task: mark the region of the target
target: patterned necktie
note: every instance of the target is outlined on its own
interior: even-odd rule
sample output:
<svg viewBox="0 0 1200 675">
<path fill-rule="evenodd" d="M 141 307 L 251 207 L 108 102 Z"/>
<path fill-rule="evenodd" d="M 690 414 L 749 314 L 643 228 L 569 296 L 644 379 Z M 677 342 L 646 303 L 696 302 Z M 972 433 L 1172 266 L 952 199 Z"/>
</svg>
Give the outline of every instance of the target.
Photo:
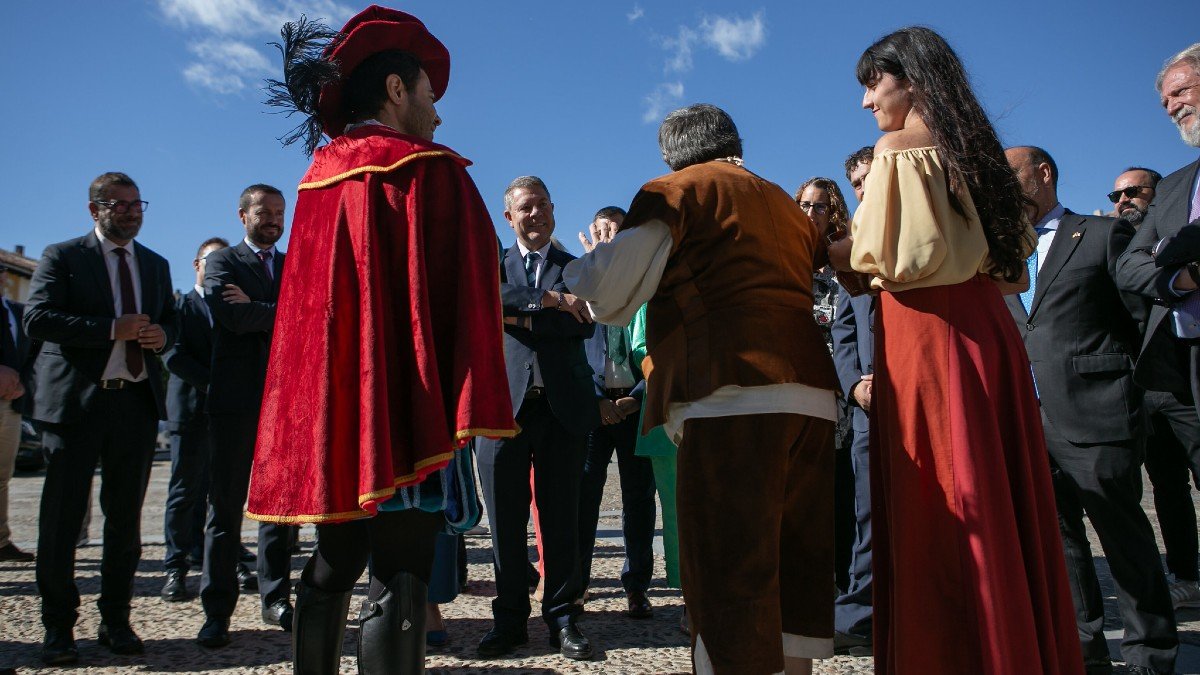
<svg viewBox="0 0 1200 675">
<path fill-rule="evenodd" d="M 1038 268 L 1039 251 L 1035 248 L 1033 252 L 1027 259 L 1027 265 L 1029 281 L 1029 285 L 1028 289 L 1020 294 L 1021 301 L 1027 313 L 1031 310 L 1032 304 L 1036 289 L 1036 283 Z"/>
<path fill-rule="evenodd" d="M 536 286 L 537 270 L 539 262 L 541 258 L 538 252 L 534 251 L 529 253 L 526 257 L 525 266 L 527 281 L 527 285 L 531 287 Z"/>
<path fill-rule="evenodd" d="M 118 247 L 113 250 L 118 256 L 118 271 L 120 294 L 121 314 L 137 314 L 136 298 L 130 268 L 127 261 L 128 250 Z M 144 358 L 141 346 L 136 340 L 125 340 L 125 360 L 128 371 L 135 378 L 140 376 L 144 367 Z"/>
<path fill-rule="evenodd" d="M 273 281 L 274 277 L 273 271 L 271 263 L 272 255 L 270 251 L 264 250 L 260 250 L 256 254 L 260 261 L 268 278 Z"/>
<path fill-rule="evenodd" d="M 614 364 L 619 365 L 623 364 L 627 360 L 628 354 L 628 350 L 626 345 L 624 329 L 618 326 L 608 326 L 606 329 L 606 355 Z"/>
</svg>

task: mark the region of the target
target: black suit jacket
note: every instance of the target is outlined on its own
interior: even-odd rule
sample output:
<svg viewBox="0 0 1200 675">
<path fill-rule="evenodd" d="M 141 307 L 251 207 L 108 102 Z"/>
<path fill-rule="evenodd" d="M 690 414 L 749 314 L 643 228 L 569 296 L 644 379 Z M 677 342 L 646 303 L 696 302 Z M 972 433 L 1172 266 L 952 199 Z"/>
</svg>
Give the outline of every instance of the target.
<svg viewBox="0 0 1200 675">
<path fill-rule="evenodd" d="M 569 430 L 583 436 L 600 425 L 598 397 L 593 381 L 593 373 L 584 350 L 584 340 L 594 335 L 595 325 L 588 323 L 580 323 L 567 313 L 541 307 L 541 299 L 546 290 L 569 292 L 562 280 L 562 268 L 575 257 L 552 246 L 548 250 L 539 285 L 535 288 L 527 286 L 524 264 L 518 247 L 514 244 L 506 253 L 501 268 L 501 296 L 503 315 L 531 318 L 531 329 L 504 324 L 504 346 L 506 367 L 514 411 L 519 411 L 526 392 L 532 383 L 534 358 L 538 362 L 550 407 L 558 420 Z"/>
<path fill-rule="evenodd" d="M 207 256 L 204 283 L 206 299 L 213 317 L 211 377 L 208 390 L 207 411 L 214 414 L 258 413 L 262 398 L 285 255 L 277 249 L 272 259 L 274 280 L 269 277 L 255 253 L 243 240 L 236 245 L 212 252 Z M 223 293 L 226 284 L 237 285 L 252 300 L 248 303 L 234 304 L 224 300 Z"/>
<path fill-rule="evenodd" d="M 207 392 L 209 387 L 212 355 L 212 335 L 211 312 L 203 297 L 194 289 L 181 298 L 177 307 L 180 328 L 177 340 L 166 353 L 164 361 L 170 374 L 167 385 L 166 406 L 169 431 L 184 432 L 203 429 L 207 426 L 206 407 Z"/>
<path fill-rule="evenodd" d="M 1038 274 L 1030 311 L 1026 313 L 1017 294 L 1005 297 L 1021 332 L 1031 361 L 1042 409 L 1067 440 L 1078 445 L 1125 441 L 1134 438 L 1140 427 L 1141 390 L 1133 384 L 1132 374 L 1139 336 L 1137 313 L 1140 301 L 1119 291 L 1113 278 L 1116 262 L 1135 232 L 1127 222 L 1104 217 L 1083 216 L 1066 211 Z"/>
<path fill-rule="evenodd" d="M 33 389 L 32 372 L 33 360 L 37 353 L 39 345 L 30 340 L 22 324 L 24 315 L 25 305 L 14 301 L 4 300 L 11 309 L 12 315 L 9 320 L 13 322 L 16 334 L 15 343 L 16 350 L 15 359 L 22 384 L 25 390 L 24 395 L 9 402 L 13 409 L 24 416 L 32 414 Z M 1 304 L 0 311 L 5 311 Z"/>
<path fill-rule="evenodd" d="M 844 290 L 837 295 L 836 315 L 831 328 L 834 364 L 842 391 L 851 412 L 852 429 L 863 433 L 869 431 L 869 417 L 850 393 L 853 387 L 860 382 L 862 376 L 873 372 L 874 330 L 874 296 L 867 294 L 852 297 Z"/>
<path fill-rule="evenodd" d="M 33 275 L 30 294 L 24 314 L 24 327 L 30 338 L 42 342 L 34 367 L 34 418 L 43 422 L 68 423 L 78 421 L 90 408 L 114 344 L 110 336 L 116 316 L 113 292 L 99 241 L 93 231 L 84 236 L 47 247 Z M 164 329 L 167 345 L 173 344 L 177 335 L 177 319 L 168 263 L 164 258 L 134 241 L 139 275 L 142 313 Z M 144 350 L 146 373 L 160 420 L 165 417 L 162 367 L 152 351 Z"/>
<path fill-rule="evenodd" d="M 1176 235 L 1187 225 L 1193 185 L 1200 165 L 1200 159 L 1176 171 L 1160 181 L 1145 219 L 1117 264 L 1116 279 L 1118 286 L 1124 290 L 1140 295 L 1153 302 L 1145 328 L 1145 335 L 1135 374 L 1138 384 L 1148 389 L 1166 391 L 1191 399 L 1190 369 L 1186 359 L 1186 350 L 1174 336 L 1171 326 L 1170 304 L 1178 300 L 1167 288 L 1180 265 L 1158 268 L 1151 253 L 1159 240 Z"/>
<path fill-rule="evenodd" d="M 609 331 L 624 330 L 623 327 L 611 326 L 600 324 L 595 326 L 595 331 L 592 337 L 585 340 L 585 352 L 594 375 L 593 379 L 597 394 L 603 396 L 605 389 L 613 387 L 605 382 L 605 364 L 607 356 L 607 341 Z M 645 386 L 644 376 L 631 354 L 627 362 L 630 368 L 635 384 L 631 389 L 630 396 L 641 402 L 644 398 Z"/>
</svg>

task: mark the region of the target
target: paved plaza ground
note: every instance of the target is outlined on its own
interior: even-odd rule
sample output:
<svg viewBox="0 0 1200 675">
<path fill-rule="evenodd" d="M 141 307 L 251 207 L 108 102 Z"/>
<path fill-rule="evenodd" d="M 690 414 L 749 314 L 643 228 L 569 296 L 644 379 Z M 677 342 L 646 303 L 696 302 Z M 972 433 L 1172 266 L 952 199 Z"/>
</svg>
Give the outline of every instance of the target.
<svg viewBox="0 0 1200 675">
<path fill-rule="evenodd" d="M 157 598 L 162 584 L 162 513 L 170 462 L 160 456 L 155 462 L 143 520 L 144 551 L 135 587 L 133 625 L 146 644 L 146 654 L 138 657 L 116 657 L 96 643 L 100 547 L 93 544 L 80 549 L 77 571 L 83 602 L 76 634 L 80 651 L 80 665 L 69 669 L 42 668 L 38 656 L 42 637 L 33 564 L 0 563 L 0 669 L 16 668 L 18 673 L 290 673 L 290 635 L 261 622 L 256 595 L 244 595 L 232 620 L 233 644 L 221 650 L 205 650 L 192 642 L 204 618 L 198 601 L 168 604 Z M 623 616 L 624 596 L 619 580 L 622 559 L 619 512 L 619 487 L 614 463 L 606 489 L 595 563 L 592 595 L 580 624 L 598 651 L 591 662 L 568 662 L 548 646 L 546 626 L 535 618 L 529 622 L 530 643 L 510 658 L 486 661 L 474 658 L 475 645 L 491 625 L 490 602 L 495 590 L 488 538 L 467 537 L 470 589 L 443 609 L 451 639 L 447 647 L 430 651 L 427 662 L 431 673 L 549 674 L 554 673 L 683 673 L 691 671 L 686 636 L 678 629 L 682 600 L 678 590 L 664 588 L 660 540 L 656 544 L 656 581 L 651 593 L 656 615 L 650 620 L 632 620 Z M 14 538 L 22 548 L 35 549 L 37 511 L 43 474 L 18 474 L 12 484 L 11 507 Z M 1180 612 L 1182 648 L 1177 670 L 1181 673 L 1200 673 L 1200 609 Z M 871 658 L 839 657 L 817 663 L 817 674 L 872 673 Z M 1108 634 L 1117 659 L 1120 629 L 1110 575 L 1102 558 L 1097 558 L 1109 610 Z M 342 672 L 353 673 L 358 597 L 353 603 L 343 652 Z M 102 524 L 97 503 L 90 533 L 93 543 L 100 540 Z M 313 531 L 302 530 L 302 542 L 306 552 L 313 546 Z M 248 521 L 243 535 L 247 545 L 254 546 L 253 524 Z M 305 556 L 297 556 L 292 565 L 297 574 Z M 194 593 L 199 575 L 188 577 Z M 1143 501 L 1154 522 L 1150 499 Z M 358 594 L 365 594 L 365 584 L 360 583 Z"/>
</svg>

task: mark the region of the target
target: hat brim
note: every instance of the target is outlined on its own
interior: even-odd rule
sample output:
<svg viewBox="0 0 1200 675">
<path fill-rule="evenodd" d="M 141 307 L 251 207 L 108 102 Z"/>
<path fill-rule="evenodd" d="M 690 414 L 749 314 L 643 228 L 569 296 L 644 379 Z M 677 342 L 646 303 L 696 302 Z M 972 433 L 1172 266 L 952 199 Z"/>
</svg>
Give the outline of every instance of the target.
<svg viewBox="0 0 1200 675">
<path fill-rule="evenodd" d="M 417 58 L 428 77 L 436 100 L 443 96 L 448 85 L 450 62 L 448 50 L 420 21 L 410 15 L 394 10 L 372 7 L 352 19 L 342 30 L 346 35 L 326 57 L 337 62 L 341 76 L 339 80 L 322 88 L 318 104 L 318 110 L 325 133 L 332 139 L 343 134 L 346 126 L 351 122 L 343 107 L 345 82 L 358 66 L 369 57 L 382 51 L 395 50 L 410 52 Z"/>
</svg>

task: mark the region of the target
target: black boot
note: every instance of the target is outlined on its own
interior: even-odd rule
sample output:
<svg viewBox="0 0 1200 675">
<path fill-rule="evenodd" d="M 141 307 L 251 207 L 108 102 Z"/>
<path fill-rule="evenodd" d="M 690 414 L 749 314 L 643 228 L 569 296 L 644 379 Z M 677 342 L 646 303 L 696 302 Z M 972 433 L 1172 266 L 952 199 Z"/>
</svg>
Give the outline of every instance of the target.
<svg viewBox="0 0 1200 675">
<path fill-rule="evenodd" d="M 401 572 L 389 581 L 383 594 L 375 601 L 364 601 L 360 617 L 358 663 L 360 675 L 413 675 L 425 672 L 425 606 L 428 589 L 416 576 Z"/>
<path fill-rule="evenodd" d="M 338 592 L 324 591 L 308 585 L 303 580 L 296 584 L 296 601 L 292 622 L 292 649 L 295 675 L 337 675 L 338 671 L 346 622 L 352 591 Z"/>
</svg>

